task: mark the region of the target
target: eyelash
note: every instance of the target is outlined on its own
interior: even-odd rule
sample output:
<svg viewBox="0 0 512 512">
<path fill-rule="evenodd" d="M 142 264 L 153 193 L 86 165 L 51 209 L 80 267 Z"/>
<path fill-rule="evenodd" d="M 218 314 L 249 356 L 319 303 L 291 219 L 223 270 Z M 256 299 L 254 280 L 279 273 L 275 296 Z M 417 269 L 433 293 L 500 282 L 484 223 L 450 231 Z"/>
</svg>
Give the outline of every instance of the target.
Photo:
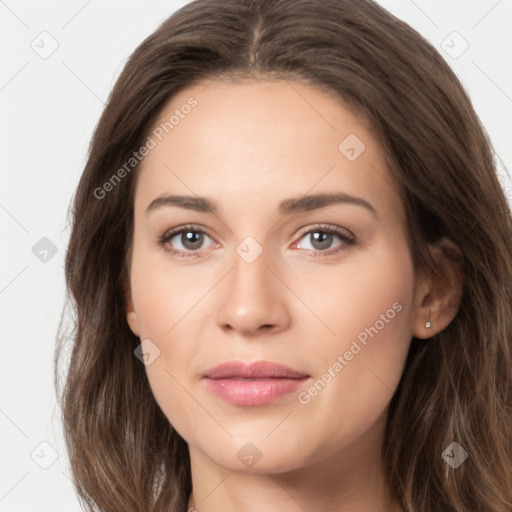
<svg viewBox="0 0 512 512">
<path fill-rule="evenodd" d="M 346 230 L 331 226 L 323 225 L 319 225 L 304 232 L 299 236 L 299 241 L 306 235 L 319 232 L 321 233 L 337 235 L 343 243 L 338 246 L 334 249 L 323 250 L 311 250 L 307 249 L 311 256 L 315 257 L 320 256 L 330 256 L 335 255 L 345 250 L 349 247 L 355 245 L 356 241 L 356 237 Z M 186 225 L 178 228 L 171 229 L 163 234 L 158 240 L 158 244 L 162 249 L 176 258 L 187 258 L 200 256 L 202 250 L 190 251 L 184 252 L 169 248 L 166 244 L 177 235 L 189 232 L 209 236 L 204 230 L 194 225 Z"/>
</svg>

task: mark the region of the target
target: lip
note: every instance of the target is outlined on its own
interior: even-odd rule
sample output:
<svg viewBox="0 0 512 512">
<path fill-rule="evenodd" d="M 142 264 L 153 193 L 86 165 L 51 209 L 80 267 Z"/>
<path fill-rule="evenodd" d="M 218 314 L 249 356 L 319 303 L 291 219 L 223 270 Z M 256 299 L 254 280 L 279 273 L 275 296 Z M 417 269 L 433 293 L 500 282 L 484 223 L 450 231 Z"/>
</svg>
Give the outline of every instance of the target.
<svg viewBox="0 0 512 512">
<path fill-rule="evenodd" d="M 301 379 L 309 376 L 308 374 L 298 371 L 286 366 L 277 363 L 266 361 L 260 361 L 249 363 L 245 363 L 241 361 L 231 361 L 221 364 L 210 369 L 205 373 L 204 377 L 215 380 L 220 379 L 238 378 L 249 379 L 268 378 L 266 379 L 278 378 Z"/>
<path fill-rule="evenodd" d="M 271 403 L 282 396 L 296 391 L 310 376 L 305 373 L 280 364 L 267 361 L 261 361 L 250 363 L 246 363 L 239 361 L 230 361 L 214 367 L 207 371 L 203 377 L 209 389 L 222 398 L 233 405 L 254 407 Z"/>
</svg>

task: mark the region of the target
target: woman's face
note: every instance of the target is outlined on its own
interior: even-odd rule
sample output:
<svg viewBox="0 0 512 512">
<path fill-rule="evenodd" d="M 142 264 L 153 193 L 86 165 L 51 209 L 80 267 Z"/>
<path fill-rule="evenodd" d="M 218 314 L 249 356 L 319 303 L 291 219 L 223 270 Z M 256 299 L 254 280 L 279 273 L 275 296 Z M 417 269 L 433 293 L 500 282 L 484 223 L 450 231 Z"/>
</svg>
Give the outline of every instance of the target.
<svg viewBox="0 0 512 512">
<path fill-rule="evenodd" d="M 339 101 L 306 85 L 284 81 L 271 82 L 251 80 L 238 83 L 216 80 L 180 91 L 162 113 L 148 139 L 135 195 L 133 254 L 130 276 L 131 296 L 127 313 L 130 326 L 143 342 L 147 375 L 156 400 L 172 425 L 187 442 L 193 456 L 206 458 L 219 466 L 236 470 L 280 472 L 305 467 L 335 454 L 353 456 L 381 443 L 386 410 L 401 376 L 411 337 L 420 334 L 419 294 L 407 241 L 405 212 L 374 132 L 365 120 L 347 110 Z"/>
</svg>

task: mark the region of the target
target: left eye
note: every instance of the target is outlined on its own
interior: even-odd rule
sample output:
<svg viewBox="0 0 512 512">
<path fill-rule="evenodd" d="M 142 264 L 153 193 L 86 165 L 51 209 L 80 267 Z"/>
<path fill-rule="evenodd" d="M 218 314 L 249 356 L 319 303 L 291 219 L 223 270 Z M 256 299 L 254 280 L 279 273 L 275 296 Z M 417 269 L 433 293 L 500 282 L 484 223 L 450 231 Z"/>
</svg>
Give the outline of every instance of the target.
<svg viewBox="0 0 512 512">
<path fill-rule="evenodd" d="M 335 238 L 337 238 L 342 241 L 334 247 L 338 247 L 344 245 L 344 244 L 349 245 L 353 244 L 353 238 L 333 230 L 321 229 L 315 229 L 317 230 L 312 230 L 304 234 L 300 240 L 305 240 L 305 243 L 300 241 L 294 246 L 303 249 L 323 252 L 329 249 L 333 248 L 333 242 Z M 310 247 L 307 246 L 309 241 Z"/>
</svg>

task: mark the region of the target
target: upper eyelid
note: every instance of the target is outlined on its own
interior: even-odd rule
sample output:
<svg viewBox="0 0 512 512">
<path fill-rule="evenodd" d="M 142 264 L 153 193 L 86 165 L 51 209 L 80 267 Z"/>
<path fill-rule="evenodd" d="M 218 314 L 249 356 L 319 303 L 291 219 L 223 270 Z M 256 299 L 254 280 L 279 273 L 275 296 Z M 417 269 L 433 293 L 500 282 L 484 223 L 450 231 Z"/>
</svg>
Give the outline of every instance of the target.
<svg viewBox="0 0 512 512">
<path fill-rule="evenodd" d="M 306 234 L 317 231 L 323 231 L 331 233 L 339 236 L 343 236 L 339 231 L 345 232 L 349 238 L 354 238 L 355 240 L 355 235 L 351 231 L 346 228 L 339 226 L 330 226 L 326 224 L 319 224 L 312 227 L 307 226 L 299 230 L 299 234 L 300 238 Z"/>
<path fill-rule="evenodd" d="M 161 236 L 162 238 L 172 236 L 183 233 L 188 231 L 193 232 L 197 232 L 205 234 L 213 238 L 209 233 L 208 229 L 198 225 L 192 225 L 177 226 L 179 227 L 169 229 L 163 232 Z"/>
</svg>

